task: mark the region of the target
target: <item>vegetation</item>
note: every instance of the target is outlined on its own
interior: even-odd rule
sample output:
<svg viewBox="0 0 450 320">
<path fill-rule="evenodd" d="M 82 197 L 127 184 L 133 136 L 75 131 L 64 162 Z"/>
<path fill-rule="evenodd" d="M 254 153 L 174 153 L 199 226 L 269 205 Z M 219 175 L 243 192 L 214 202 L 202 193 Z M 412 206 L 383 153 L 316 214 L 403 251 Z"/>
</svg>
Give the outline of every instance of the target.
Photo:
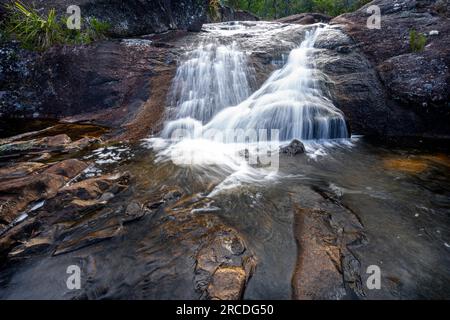
<svg viewBox="0 0 450 320">
<path fill-rule="evenodd" d="M 417 33 L 417 31 L 415 30 L 411 30 L 410 33 L 410 45 L 412 52 L 421 52 L 423 51 L 427 41 L 427 37 L 423 34 L 421 33 Z"/>
<path fill-rule="evenodd" d="M 6 5 L 6 19 L 2 27 L 7 35 L 11 38 L 18 40 L 24 48 L 31 50 L 41 51 L 58 44 L 86 44 L 106 37 L 110 28 L 109 24 L 93 18 L 83 23 L 83 28 L 80 30 L 72 30 L 67 27 L 67 19 L 58 17 L 54 9 L 49 10 L 48 14 L 40 14 L 34 8 L 28 7 L 18 0 L 13 3 Z"/>
<path fill-rule="evenodd" d="M 209 0 L 209 5 L 208 9 L 209 17 L 210 17 L 214 20 L 216 20 L 218 19 L 220 14 L 219 15 L 220 1 L 218 0 Z"/>
<path fill-rule="evenodd" d="M 372 0 L 221 0 L 222 5 L 227 5 L 236 9 L 247 10 L 263 18 L 270 19 L 275 19 L 294 14 L 305 12 L 317 12 L 326 14 L 332 16 L 336 16 L 346 12 L 351 12 L 370 2 Z"/>
</svg>

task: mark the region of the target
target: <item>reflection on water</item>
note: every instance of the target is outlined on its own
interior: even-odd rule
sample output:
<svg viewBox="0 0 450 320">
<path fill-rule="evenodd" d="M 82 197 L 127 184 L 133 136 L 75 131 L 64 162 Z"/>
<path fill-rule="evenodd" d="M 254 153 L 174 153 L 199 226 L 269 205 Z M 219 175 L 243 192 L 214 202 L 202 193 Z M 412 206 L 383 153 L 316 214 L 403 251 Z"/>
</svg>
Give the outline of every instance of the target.
<svg viewBox="0 0 450 320">
<path fill-rule="evenodd" d="M 258 257 L 259 262 L 257 270 L 247 288 L 246 299 L 291 298 L 290 283 L 297 253 L 294 239 L 291 195 L 296 194 L 303 206 L 328 210 L 328 205 L 320 202 L 311 190 L 324 190 L 355 214 L 362 223 L 368 244 L 352 250 L 361 264 L 361 274 L 364 281 L 365 269 L 370 265 L 379 265 L 382 271 L 382 290 L 366 291 L 367 298 L 449 298 L 448 287 L 450 283 L 450 176 L 449 157 L 444 154 L 424 154 L 416 150 L 390 150 L 369 144 L 358 138 L 351 144 L 328 144 L 322 146 L 321 154 L 317 154 L 318 147 L 310 148 L 309 155 L 291 158 L 282 156 L 280 160 L 280 179 L 256 185 L 249 183 L 223 192 L 213 197 L 215 205 L 222 210 L 213 213 L 241 232 Z M 204 172 L 197 167 L 178 167 L 170 162 L 160 163 L 156 166 L 150 164 L 156 159 L 143 150 L 141 162 L 133 162 L 127 169 L 140 173 L 139 188 L 145 193 L 163 184 L 180 186 L 186 193 L 207 195 L 212 188 L 223 180 L 219 170 Z"/>
<path fill-rule="evenodd" d="M 306 228 L 297 228 L 296 212 L 314 213 L 332 223 L 330 227 L 344 225 L 343 229 L 337 228 L 336 241 L 360 231 L 365 234 L 348 247 L 355 260 L 354 269 L 361 277 L 362 290 L 357 297 L 394 299 L 401 298 L 450 298 L 448 289 L 450 284 L 450 174 L 448 155 L 409 149 L 388 149 L 370 144 L 360 137 L 349 144 L 323 144 L 321 154 L 312 156 L 319 147 L 312 148 L 308 154 L 295 157 L 280 156 L 280 175 L 278 179 L 259 183 L 245 183 L 212 196 L 207 197 L 227 174 L 218 167 L 213 172 L 194 166 L 179 166 L 170 161 L 158 162 L 153 151 L 137 146 L 129 146 L 134 157 L 114 164 L 102 163 L 97 166 L 104 172 L 115 171 L 131 173 L 133 182 L 128 190 L 101 209 L 87 215 L 79 222 L 96 217 L 108 226 L 132 203 L 137 202 L 155 209 L 161 204 L 161 189 L 168 204 L 165 210 L 156 209 L 143 218 L 130 224 L 123 225 L 123 234 L 110 240 L 95 243 L 85 248 L 60 255 L 40 254 L 7 266 L 0 274 L 0 298 L 63 298 L 80 297 L 68 291 L 60 279 L 66 279 L 66 265 L 80 264 L 84 272 L 88 272 L 81 298 L 198 299 L 200 295 L 196 289 L 195 270 L 197 251 L 209 235 L 217 234 L 220 223 L 236 231 L 246 243 L 246 252 L 254 254 L 256 268 L 246 287 L 244 299 L 289 299 L 293 297 L 293 280 L 298 268 L 298 257 L 312 247 L 297 247 L 298 238 L 316 235 L 316 226 L 310 223 Z M 365 286 L 366 270 L 369 265 L 378 265 L 382 272 L 382 289 L 370 291 Z M 321 277 L 321 265 L 308 271 L 315 274 L 298 273 L 327 289 L 331 278 Z M 326 257 L 313 251 L 307 251 L 307 258 L 320 261 Z M 336 291 L 341 298 L 356 298 Z M 85 225 L 91 228 L 95 225 L 87 221 Z"/>
</svg>

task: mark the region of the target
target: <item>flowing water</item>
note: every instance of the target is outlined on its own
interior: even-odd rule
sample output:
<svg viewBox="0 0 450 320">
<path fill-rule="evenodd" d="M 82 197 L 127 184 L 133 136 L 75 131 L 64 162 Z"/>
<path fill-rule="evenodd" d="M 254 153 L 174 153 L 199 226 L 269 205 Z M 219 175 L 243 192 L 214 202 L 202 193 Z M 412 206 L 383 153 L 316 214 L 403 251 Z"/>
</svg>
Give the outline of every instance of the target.
<svg viewBox="0 0 450 320">
<path fill-rule="evenodd" d="M 202 122 L 207 122 L 215 115 L 224 108 L 229 106 L 238 104 L 250 95 L 250 88 L 246 70 L 248 64 L 245 53 L 239 50 L 235 42 L 229 45 L 222 45 L 216 42 L 210 43 L 202 43 L 194 50 L 188 53 L 186 59 L 179 67 L 174 79 L 169 108 L 175 108 L 176 118 L 191 118 L 196 119 Z"/>
<path fill-rule="evenodd" d="M 131 201 L 151 202 L 162 189 L 178 189 L 183 196 L 181 200 L 134 223 L 123 226 L 123 235 L 71 253 L 55 256 L 35 256 L 2 271 L 0 278 L 0 298 L 68 298 L 79 297 L 57 280 L 65 277 L 65 265 L 80 264 L 89 270 L 88 279 L 83 283 L 82 298 L 195 299 L 201 297 L 193 282 L 196 251 L 202 230 L 214 229 L 216 217 L 239 233 L 257 260 L 255 272 L 247 284 L 244 295 L 245 299 L 290 299 L 295 297 L 294 275 L 308 259 L 298 237 L 317 237 L 317 226 L 305 224 L 299 235 L 298 211 L 319 213 L 322 221 L 330 221 L 329 230 L 336 230 L 336 239 L 348 237 L 354 240 L 344 246 L 352 259 L 337 272 L 343 280 L 359 279 L 362 288 L 356 296 L 335 289 L 318 265 L 306 276 L 330 291 L 318 296 L 332 299 L 341 298 L 450 298 L 450 156 L 419 144 L 414 147 L 391 146 L 367 141 L 364 137 L 349 137 L 344 115 L 335 107 L 320 83 L 326 76 L 314 66 L 314 41 L 327 27 L 322 25 L 307 27 L 262 22 L 258 23 L 226 23 L 206 26 L 205 31 L 181 59 L 169 100 L 168 120 L 161 134 L 131 147 L 132 153 L 128 160 L 111 164 L 97 163 L 103 171 L 129 171 L 135 178 L 131 188 L 96 214 L 102 218 L 122 212 Z M 272 74 L 257 86 L 248 45 L 249 36 L 256 38 L 253 50 L 269 45 L 281 48 Z M 278 148 L 295 137 L 305 143 L 307 154 L 291 157 L 278 153 Z M 381 290 L 368 290 L 365 286 L 367 266 L 378 265 L 382 273 Z M 288 42 L 282 37 L 287 32 L 298 34 L 298 42 Z M 183 220 L 199 219 L 199 225 L 183 224 Z M 322 259 L 318 251 L 312 254 L 313 259 Z M 260 129 L 278 130 L 264 135 Z M 237 140 L 236 130 L 245 136 Z M 231 139 L 223 134 L 231 129 Z M 88 156 L 95 161 L 98 152 Z M 269 154 L 269 162 L 262 156 Z"/>
</svg>

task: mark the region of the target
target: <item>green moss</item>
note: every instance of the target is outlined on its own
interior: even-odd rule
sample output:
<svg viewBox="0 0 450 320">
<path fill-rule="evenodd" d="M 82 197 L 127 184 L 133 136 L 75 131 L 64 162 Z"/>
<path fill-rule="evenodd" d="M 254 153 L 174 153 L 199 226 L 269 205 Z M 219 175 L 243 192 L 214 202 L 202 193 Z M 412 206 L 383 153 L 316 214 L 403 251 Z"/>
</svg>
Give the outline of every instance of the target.
<svg viewBox="0 0 450 320">
<path fill-rule="evenodd" d="M 55 9 L 51 9 L 47 14 L 40 14 L 33 8 L 27 6 L 18 0 L 13 3 L 6 5 L 7 16 L 3 28 L 8 36 L 19 41 L 23 47 L 30 50 L 41 51 L 45 50 L 57 44 L 87 44 L 93 41 L 105 38 L 109 31 L 110 27 L 108 23 L 102 22 L 94 18 L 90 19 L 87 23 L 83 21 L 83 28 L 80 30 L 72 30 L 67 28 L 67 18 L 60 19 L 57 16 Z"/>
</svg>

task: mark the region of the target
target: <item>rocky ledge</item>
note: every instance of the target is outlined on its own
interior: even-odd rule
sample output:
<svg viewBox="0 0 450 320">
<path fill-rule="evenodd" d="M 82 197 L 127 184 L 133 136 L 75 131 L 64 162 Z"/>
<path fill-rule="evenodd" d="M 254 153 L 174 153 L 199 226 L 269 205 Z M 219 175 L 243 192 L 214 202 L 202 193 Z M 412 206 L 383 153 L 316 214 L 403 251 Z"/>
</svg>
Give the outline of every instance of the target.
<svg viewBox="0 0 450 320">
<path fill-rule="evenodd" d="M 125 1 L 117 0 L 79 0 L 76 3 L 80 8 L 83 19 L 88 19 L 94 17 L 103 21 L 108 22 L 111 26 L 111 32 L 113 36 L 122 37 L 134 36 L 165 32 L 169 30 L 176 30 L 199 31 L 206 20 L 206 14 L 208 6 L 208 0 L 165 0 L 161 1 L 147 0 L 129 0 Z M 35 6 L 40 12 L 44 12 L 54 8 L 59 16 L 66 15 L 66 11 L 69 6 L 75 4 L 72 0 L 22 0 L 23 4 Z M 1 4 L 12 2 L 9 0 L 0 0 Z"/>
<path fill-rule="evenodd" d="M 436 0 L 417 1 L 413 0 L 375 0 L 355 12 L 342 15 L 332 20 L 331 24 L 340 26 L 345 33 L 349 35 L 369 61 L 372 69 L 375 70 L 383 86 L 383 90 L 386 94 L 386 105 L 395 112 L 402 110 L 411 111 L 418 118 L 420 125 L 411 131 L 410 122 L 397 119 L 391 123 L 391 127 L 395 127 L 400 131 L 404 130 L 406 135 L 413 135 L 439 137 L 450 137 L 448 124 L 450 120 L 449 89 L 450 85 L 450 5 L 448 1 Z M 423 51 L 412 52 L 409 33 L 413 30 L 426 36 L 426 44 Z M 369 29 L 366 22 L 373 12 L 368 9 L 374 5 L 378 6 L 381 11 L 381 29 Z"/>
</svg>

